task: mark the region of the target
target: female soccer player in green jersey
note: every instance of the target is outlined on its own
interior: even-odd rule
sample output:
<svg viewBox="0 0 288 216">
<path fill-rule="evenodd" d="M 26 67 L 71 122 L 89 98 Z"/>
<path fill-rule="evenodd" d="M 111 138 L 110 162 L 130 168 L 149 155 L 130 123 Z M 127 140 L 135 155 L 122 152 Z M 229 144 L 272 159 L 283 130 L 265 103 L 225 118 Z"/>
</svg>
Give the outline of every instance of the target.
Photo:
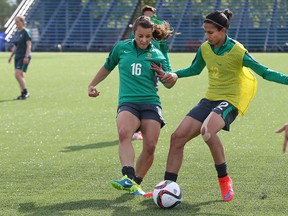
<svg viewBox="0 0 288 216">
<path fill-rule="evenodd" d="M 17 31 L 14 44 L 12 48 L 11 54 L 9 59 L 8 61 L 10 64 L 15 53 L 15 57 L 14 59 L 15 63 L 15 77 L 18 83 L 20 88 L 21 94 L 17 99 L 19 100 L 23 100 L 29 97 L 29 93 L 26 86 L 26 82 L 24 76 L 24 72 L 26 72 L 31 59 L 31 53 L 32 41 L 29 30 L 26 27 L 25 29 L 26 25 L 25 17 L 21 16 L 17 16 L 15 19 L 15 23 L 18 31 Z"/>
<path fill-rule="evenodd" d="M 145 192 L 141 189 L 140 184 L 151 166 L 154 158 L 154 153 L 159 136 L 161 127 L 165 125 L 161 110 L 161 103 L 155 87 L 155 78 L 156 72 L 151 70 L 151 63 L 154 62 L 159 65 L 163 66 L 164 71 L 167 71 L 167 62 L 161 51 L 155 48 L 151 42 L 152 38 L 160 40 L 170 33 L 164 26 L 158 26 L 151 21 L 150 17 L 145 16 L 141 16 L 133 23 L 133 31 L 136 38 L 118 42 L 113 48 L 103 67 L 97 73 L 91 82 L 88 87 L 88 93 L 90 97 L 95 97 L 99 96 L 99 92 L 95 87 L 108 76 L 113 69 L 118 65 L 120 82 L 119 89 L 117 124 L 119 140 L 119 156 L 122 167 L 123 178 L 119 180 L 112 180 L 112 186 L 117 189 L 126 190 L 136 195 L 140 195 L 145 196 Z M 135 152 L 131 140 L 133 133 L 139 129 L 143 132 L 143 148 L 137 160 L 135 170 L 134 165 Z M 174 85 L 177 79 L 177 75 L 170 75 L 168 73 L 162 78 L 165 78 L 164 86 L 170 88 Z"/>
<path fill-rule="evenodd" d="M 255 94 L 257 86 L 256 80 L 249 68 L 268 81 L 272 81 L 283 84 L 288 84 L 288 76 L 272 70 L 264 66 L 257 62 L 249 55 L 247 50 L 238 42 L 230 38 L 227 33 L 233 13 L 228 9 L 222 11 L 216 11 L 207 15 L 203 25 L 204 30 L 207 41 L 202 44 L 198 50 L 195 58 L 190 66 L 175 72 L 179 78 L 191 76 L 199 75 L 206 65 L 208 70 L 209 84 L 208 89 L 205 96 L 195 107 L 191 109 L 175 131 L 171 136 L 170 145 L 164 179 L 169 180 L 176 181 L 183 159 L 184 146 L 187 142 L 201 134 L 203 139 L 208 146 L 212 155 L 217 173 L 223 201 L 231 201 L 235 195 L 232 186 L 232 181 L 227 172 L 227 168 L 224 149 L 223 145 L 217 134 L 221 129 L 229 131 L 230 124 L 234 121 L 238 114 L 243 115 L 246 111 L 251 101 Z M 152 69 L 162 74 L 164 72 L 157 65 L 153 65 Z M 162 81 L 166 81 L 163 77 Z"/>
<path fill-rule="evenodd" d="M 158 40 L 152 39 L 151 41 L 154 46 L 160 50 L 166 59 L 168 66 L 168 71 L 172 71 L 172 68 L 168 54 L 169 49 L 168 46 L 166 38 L 164 39 Z M 148 5 L 146 5 L 142 7 L 141 11 L 141 15 L 147 16 L 151 18 L 151 19 L 154 23 L 155 24 L 162 26 L 165 24 L 164 21 L 158 20 L 157 17 L 156 12 L 156 8 L 153 7 Z M 143 140 L 142 132 L 140 131 L 136 131 L 132 137 L 132 139 Z M 130 37 L 132 40 L 134 37 L 134 36 L 133 32 L 131 32 Z M 156 86 L 154 87 L 158 88 L 158 82 L 156 82 Z M 170 28 L 169 24 L 166 28 Z M 158 77 L 155 77 L 155 79 L 158 79 Z"/>
</svg>

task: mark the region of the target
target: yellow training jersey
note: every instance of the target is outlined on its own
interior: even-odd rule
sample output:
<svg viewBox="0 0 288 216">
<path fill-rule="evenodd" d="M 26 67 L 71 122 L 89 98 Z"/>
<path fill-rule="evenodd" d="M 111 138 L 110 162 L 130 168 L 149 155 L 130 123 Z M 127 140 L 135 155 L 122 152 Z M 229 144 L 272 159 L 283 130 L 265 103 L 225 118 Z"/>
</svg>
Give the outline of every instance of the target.
<svg viewBox="0 0 288 216">
<path fill-rule="evenodd" d="M 210 100 L 226 100 L 232 104 L 237 108 L 240 115 L 244 115 L 251 101 L 255 95 L 257 88 L 257 81 L 253 73 L 247 68 L 242 66 L 244 54 L 247 50 L 243 46 L 243 45 L 236 41 L 232 49 L 223 56 L 219 56 L 215 54 L 208 43 L 207 41 L 201 45 L 201 50 L 202 56 L 206 64 L 208 70 L 209 76 L 209 85 L 205 97 Z"/>
</svg>

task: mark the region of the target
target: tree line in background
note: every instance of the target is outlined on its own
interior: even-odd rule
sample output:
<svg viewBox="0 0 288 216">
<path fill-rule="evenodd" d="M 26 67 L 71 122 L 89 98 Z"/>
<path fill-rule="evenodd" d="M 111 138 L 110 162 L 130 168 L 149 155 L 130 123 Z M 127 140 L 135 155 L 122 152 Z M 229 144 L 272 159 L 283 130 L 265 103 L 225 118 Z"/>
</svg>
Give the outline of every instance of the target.
<svg viewBox="0 0 288 216">
<path fill-rule="evenodd" d="M 0 9 L 1 7 L 0 14 L 0 32 L 4 30 L 4 26 L 8 20 L 22 0 L 8 1 L 10 0 L 0 0 Z"/>
<path fill-rule="evenodd" d="M 4 26 L 10 17 L 16 9 L 21 2 L 23 0 L 0 0 L 0 9 L 1 7 L 0 14 L 0 32 L 2 32 L 5 30 L 4 27 Z M 145 5 L 146 4 L 150 5 L 155 6 L 156 0 L 141 0 L 141 5 Z M 83 2 L 86 0 L 82 0 Z"/>
<path fill-rule="evenodd" d="M 5 24 L 13 13 L 22 0 L 0 0 L 0 9 L 1 7 L 0 14 L 0 32 L 2 32 L 5 30 L 4 27 Z M 155 7 L 157 0 L 140 0 L 141 3 L 137 9 L 138 13 L 135 14 L 135 16 L 139 16 L 140 14 L 140 8 L 145 5 L 150 5 Z M 267 5 L 267 0 L 249 0 L 248 2 L 253 1 L 254 4 L 258 6 L 262 5 L 264 11 L 265 9 L 265 5 L 268 7 L 274 7 L 270 4 L 268 4 Z M 225 3 L 234 2 L 234 1 L 240 3 L 244 4 L 245 1 L 248 1 L 246 0 L 222 0 L 221 3 L 225 5 Z M 287 7 L 288 5 L 288 1 L 286 0 L 278 0 L 278 7 L 280 6 Z M 190 0 L 192 1 L 200 4 L 206 0 Z M 283 17 L 285 27 L 287 24 L 287 17 Z M 250 16 L 258 18 L 258 16 L 256 12 L 254 14 L 250 14 Z M 183 1 L 188 1 L 186 0 L 176 0 L 180 2 Z M 88 0 L 78 0 L 84 2 Z M 168 1 L 172 1 L 170 0 L 165 0 L 162 2 Z M 278 21 L 283 23 L 282 19 Z M 233 9 L 238 9 L 236 8 L 231 8 L 233 12 Z M 252 10 L 250 7 L 250 11 L 255 11 L 253 10 Z M 268 1 L 272 1 L 273 0 L 268 0 Z M 269 19 L 269 16 L 266 18 Z M 173 10 L 173 8 L 170 9 Z M 101 1 L 103 0 L 98 0 Z M 238 6 L 233 6 L 236 7 Z"/>
</svg>

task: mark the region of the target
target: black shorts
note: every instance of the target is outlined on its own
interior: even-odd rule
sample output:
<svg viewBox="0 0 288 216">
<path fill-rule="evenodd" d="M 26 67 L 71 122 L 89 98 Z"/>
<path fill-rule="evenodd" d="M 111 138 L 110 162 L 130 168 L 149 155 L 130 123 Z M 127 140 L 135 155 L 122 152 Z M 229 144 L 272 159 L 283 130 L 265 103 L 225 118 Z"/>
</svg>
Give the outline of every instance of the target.
<svg viewBox="0 0 288 216">
<path fill-rule="evenodd" d="M 205 98 L 204 98 L 200 100 L 200 101 L 195 107 L 191 109 L 187 116 L 189 116 L 203 123 L 210 113 L 213 111 L 218 114 L 220 114 L 223 119 L 225 122 L 224 130 L 229 131 L 230 129 L 230 125 L 236 118 L 238 114 L 238 109 L 230 103 L 229 102 L 224 100 L 212 101 Z"/>
<path fill-rule="evenodd" d="M 118 114 L 123 111 L 128 111 L 134 115 L 140 120 L 145 119 L 151 119 L 157 121 L 161 124 L 161 128 L 165 125 L 165 121 L 163 117 L 162 116 L 162 109 L 160 106 L 153 104 L 144 104 L 132 103 L 128 102 L 130 103 L 125 103 L 119 106 L 117 112 Z"/>
<path fill-rule="evenodd" d="M 21 71 L 26 72 L 28 68 L 28 66 L 31 60 L 31 57 L 29 57 L 29 61 L 28 64 L 24 64 L 23 62 L 24 58 L 23 57 L 19 58 L 17 58 L 19 57 L 15 58 L 15 62 L 14 63 L 15 69 L 19 70 L 23 70 Z"/>
</svg>

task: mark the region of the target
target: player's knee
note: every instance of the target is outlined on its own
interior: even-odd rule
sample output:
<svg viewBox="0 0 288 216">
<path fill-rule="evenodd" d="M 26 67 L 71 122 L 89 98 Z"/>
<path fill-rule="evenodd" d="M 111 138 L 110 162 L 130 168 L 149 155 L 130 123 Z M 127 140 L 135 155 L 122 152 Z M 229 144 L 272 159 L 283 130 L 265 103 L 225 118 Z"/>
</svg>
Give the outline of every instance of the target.
<svg viewBox="0 0 288 216">
<path fill-rule="evenodd" d="M 154 155 L 156 149 L 156 145 L 148 145 L 144 150 L 143 148 L 143 152 L 145 149 L 145 151 L 147 155 L 152 155 L 150 156 Z"/>
<path fill-rule="evenodd" d="M 207 142 L 211 137 L 211 133 L 208 132 L 207 128 L 201 128 L 201 134 L 204 141 Z"/>
<path fill-rule="evenodd" d="M 126 140 L 128 140 L 133 139 L 128 135 L 130 134 L 128 130 L 126 130 L 128 129 L 124 127 L 120 127 L 119 129 L 118 127 L 118 131 L 119 141 L 122 142 Z"/>
<path fill-rule="evenodd" d="M 183 139 L 183 134 L 178 133 L 180 132 L 174 131 L 176 132 L 173 132 L 170 138 L 171 138 L 170 141 L 171 139 L 171 143 L 178 143 L 181 139 L 182 137 Z"/>
<path fill-rule="evenodd" d="M 172 150 L 174 151 L 182 150 L 184 148 L 185 142 L 183 140 L 184 135 L 176 131 L 173 133 L 172 134 L 170 138 L 170 149 L 174 149 Z"/>
</svg>

